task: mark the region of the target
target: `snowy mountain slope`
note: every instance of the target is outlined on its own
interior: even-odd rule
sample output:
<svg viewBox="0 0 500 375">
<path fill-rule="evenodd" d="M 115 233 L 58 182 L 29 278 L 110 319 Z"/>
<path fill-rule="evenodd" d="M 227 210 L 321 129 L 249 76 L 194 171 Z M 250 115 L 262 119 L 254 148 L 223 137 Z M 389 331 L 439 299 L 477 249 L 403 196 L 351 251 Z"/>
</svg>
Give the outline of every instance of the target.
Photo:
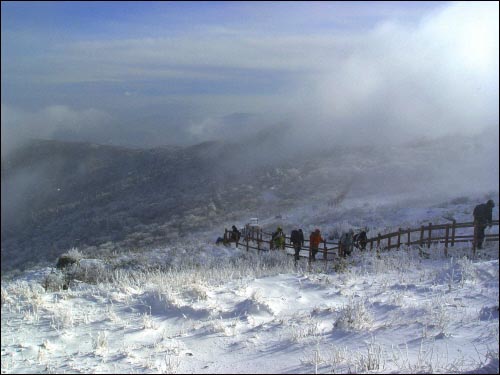
<svg viewBox="0 0 500 375">
<path fill-rule="evenodd" d="M 291 257 L 279 252 L 257 254 L 239 249 L 213 246 L 210 231 L 200 237 L 151 251 L 100 254 L 106 261 L 118 268 L 111 279 L 96 284 L 73 280 L 68 290 L 45 290 L 42 286 L 50 268 L 36 268 L 16 279 L 2 281 L 2 373 L 62 372 L 145 373 L 401 373 L 485 373 L 498 372 L 498 304 L 499 292 L 498 243 L 489 244 L 474 260 L 466 258 L 471 252 L 469 245 L 453 247 L 446 259 L 440 246 L 424 250 L 430 256 L 421 258 L 417 249 L 383 252 L 377 257 L 376 252 L 356 253 L 346 262 L 332 264 L 325 274 L 322 262 L 316 262 L 310 270 L 305 259 L 295 268 Z M 385 205 L 384 211 L 414 224 L 422 219 L 424 208 L 406 210 L 399 205 Z M 454 201 L 443 207 L 427 207 L 430 213 L 440 214 L 444 210 L 459 218 L 469 203 Z M 295 214 L 306 218 L 308 213 L 297 208 Z M 360 224 L 369 226 L 370 222 L 360 218 Z"/>
</svg>

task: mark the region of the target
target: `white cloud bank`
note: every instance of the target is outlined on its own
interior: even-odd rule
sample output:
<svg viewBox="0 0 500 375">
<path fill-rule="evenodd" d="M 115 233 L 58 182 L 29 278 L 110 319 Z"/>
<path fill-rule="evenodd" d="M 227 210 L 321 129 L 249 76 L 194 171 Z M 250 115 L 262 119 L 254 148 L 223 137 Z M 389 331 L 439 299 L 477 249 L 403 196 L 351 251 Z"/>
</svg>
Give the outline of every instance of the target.
<svg viewBox="0 0 500 375">
<path fill-rule="evenodd" d="M 78 112 L 82 126 L 98 113 L 115 113 L 107 121 L 95 120 L 104 127 L 127 126 L 120 122 L 117 112 L 143 114 L 142 129 L 150 128 L 151 142 L 179 140 L 202 141 L 213 136 L 220 124 L 219 119 L 232 113 L 252 113 L 270 119 L 266 123 L 285 121 L 295 125 L 301 140 L 312 133 L 329 141 L 341 139 L 346 142 L 389 142 L 421 136 L 439 136 L 451 133 L 478 133 L 487 127 L 498 126 L 499 59 L 498 2 L 458 2 L 429 13 L 417 23 L 404 24 L 393 18 L 383 21 L 370 30 L 298 34 L 270 33 L 250 27 L 234 29 L 223 27 L 141 39 L 93 40 L 53 45 L 42 56 L 34 57 L 32 64 L 38 64 L 37 74 L 43 76 L 42 82 L 58 85 L 91 83 L 99 89 L 99 85 L 118 85 L 120 93 Z M 41 129 L 53 128 L 54 107 L 74 112 L 63 101 L 45 106 L 39 122 L 48 121 Z M 169 136 L 162 131 L 161 116 L 171 116 L 176 107 L 189 107 L 190 118 L 184 118 L 166 126 Z M 13 127 L 18 118 L 10 111 L 2 120 L 2 130 Z M 23 125 L 33 133 L 39 131 L 27 121 Z M 134 92 L 125 101 L 123 92 Z M 22 78 L 13 71 L 13 80 Z M 75 127 L 75 121 L 69 121 L 69 127 Z M 155 110 L 155 116 L 150 116 L 151 108 Z"/>
</svg>

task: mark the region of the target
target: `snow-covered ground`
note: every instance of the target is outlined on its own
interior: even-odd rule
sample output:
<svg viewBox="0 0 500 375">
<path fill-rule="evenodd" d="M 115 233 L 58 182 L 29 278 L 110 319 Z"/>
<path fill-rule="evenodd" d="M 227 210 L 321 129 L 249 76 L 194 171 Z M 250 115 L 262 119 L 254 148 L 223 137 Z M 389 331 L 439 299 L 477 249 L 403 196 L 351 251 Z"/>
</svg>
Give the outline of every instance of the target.
<svg viewBox="0 0 500 375">
<path fill-rule="evenodd" d="M 295 268 L 292 258 L 279 251 L 264 253 L 212 245 L 214 233 L 207 233 L 176 246 L 148 251 L 107 255 L 106 261 L 120 269 L 113 272 L 101 269 L 105 280 L 93 284 L 90 275 L 72 281 L 68 290 L 43 289 L 51 268 L 34 269 L 13 280 L 2 280 L 1 355 L 2 373 L 402 373 L 499 373 L 499 281 L 498 242 L 490 243 L 472 260 L 470 244 L 451 247 L 446 258 L 441 247 L 403 249 L 389 252 L 356 252 L 350 259 L 329 264 L 326 272 L 321 260 L 309 267 L 305 258 Z M 360 208 L 352 206 L 328 220 L 329 209 L 290 212 L 282 215 L 287 233 L 302 217 L 305 229 L 321 220 L 325 228 L 365 226 L 378 229 L 407 223 L 412 226 L 444 216 L 452 216 L 459 221 L 469 221 L 475 201 L 457 200 L 425 207 L 400 203 L 390 206 L 362 204 L 364 215 L 356 214 Z M 499 218 L 497 206 L 493 218 Z M 274 220 L 263 221 L 272 226 Z"/>
</svg>

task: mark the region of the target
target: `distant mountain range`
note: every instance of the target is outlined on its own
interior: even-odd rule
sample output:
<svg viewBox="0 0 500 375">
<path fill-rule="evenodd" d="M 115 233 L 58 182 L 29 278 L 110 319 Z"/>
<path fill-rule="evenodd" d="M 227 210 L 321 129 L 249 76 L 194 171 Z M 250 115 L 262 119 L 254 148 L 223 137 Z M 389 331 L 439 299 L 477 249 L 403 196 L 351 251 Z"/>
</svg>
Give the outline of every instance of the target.
<svg viewBox="0 0 500 375">
<path fill-rule="evenodd" d="M 468 155 L 476 155 L 478 140 L 463 139 L 458 142 L 427 141 L 398 147 L 341 147 L 305 148 L 287 138 L 282 131 L 265 130 L 244 140 L 232 143 L 213 141 L 187 147 L 160 147 L 149 149 L 139 149 L 93 144 L 36 139 L 4 157 L 1 164 L 2 192 L 1 202 L 2 270 L 22 268 L 39 261 L 54 261 L 58 255 L 72 247 L 111 247 L 117 251 L 169 243 L 198 230 L 219 229 L 243 217 L 269 217 L 301 204 L 339 204 L 347 196 L 365 196 L 383 191 L 389 194 L 417 188 L 429 183 L 437 177 L 450 175 L 458 181 L 456 173 L 450 173 L 450 165 L 467 168 Z"/>
</svg>

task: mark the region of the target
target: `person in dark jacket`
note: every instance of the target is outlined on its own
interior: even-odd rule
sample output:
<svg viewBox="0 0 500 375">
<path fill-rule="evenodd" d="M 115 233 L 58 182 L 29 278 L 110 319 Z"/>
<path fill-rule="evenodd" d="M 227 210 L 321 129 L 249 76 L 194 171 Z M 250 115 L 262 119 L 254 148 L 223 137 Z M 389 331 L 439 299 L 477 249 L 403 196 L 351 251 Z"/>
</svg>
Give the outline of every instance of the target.
<svg viewBox="0 0 500 375">
<path fill-rule="evenodd" d="M 354 234 L 352 229 L 351 229 L 347 232 L 343 233 L 339 241 L 339 246 L 340 254 L 344 257 L 351 255 L 353 248 L 353 240 Z"/>
<path fill-rule="evenodd" d="M 303 234 L 302 229 L 295 229 L 291 231 L 290 242 L 293 246 L 295 251 L 295 265 L 299 259 L 299 257 L 300 251 L 304 243 L 304 238 Z"/>
<path fill-rule="evenodd" d="M 362 231 L 356 234 L 353 239 L 356 247 L 357 247 L 362 251 L 364 251 L 366 249 L 367 241 L 367 235 L 365 230 L 362 230 Z"/>
<path fill-rule="evenodd" d="M 489 199 L 485 204 L 480 204 L 475 207 L 473 213 L 474 218 L 475 234 L 475 242 L 479 250 L 480 248 L 481 250 L 485 235 L 485 230 L 486 226 L 491 227 L 492 219 L 492 210 L 495 205 L 494 204 L 493 200 Z"/>
<path fill-rule="evenodd" d="M 236 247 L 238 247 L 238 243 L 241 236 L 241 232 L 239 231 L 235 225 L 233 225 L 232 227 L 232 231 L 231 236 L 233 241 L 234 240 L 236 244 Z"/>
</svg>

